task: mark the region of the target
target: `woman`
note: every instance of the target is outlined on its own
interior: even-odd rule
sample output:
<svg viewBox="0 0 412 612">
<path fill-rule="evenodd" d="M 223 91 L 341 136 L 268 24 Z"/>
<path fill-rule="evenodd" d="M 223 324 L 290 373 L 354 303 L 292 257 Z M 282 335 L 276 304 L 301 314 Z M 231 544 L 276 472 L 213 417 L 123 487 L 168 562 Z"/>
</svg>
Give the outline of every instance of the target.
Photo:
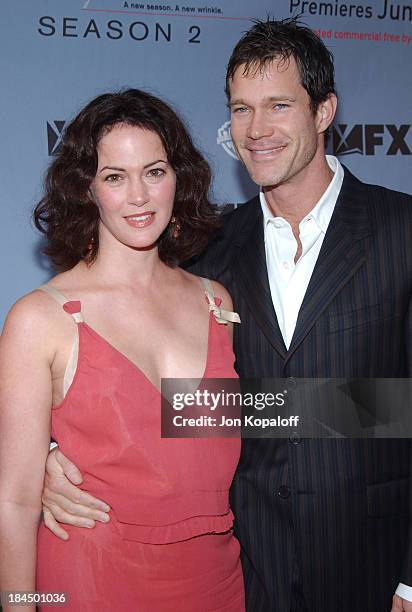
<svg viewBox="0 0 412 612">
<path fill-rule="evenodd" d="M 118 93 L 102 95 L 90 102 L 68 126 L 60 152 L 48 171 L 45 196 L 35 210 L 35 223 L 48 239 L 46 252 L 61 271 L 49 284 L 22 298 L 9 313 L 0 345 L 1 426 L 0 477 L 0 591 L 34 591 L 37 552 L 37 591 L 68 594 L 64 609 L 86 612 L 135 610 L 151 612 L 216 610 L 232 612 L 244 610 L 239 548 L 231 530 L 233 517 L 228 506 L 228 489 L 239 457 L 239 439 L 160 439 L 160 378 L 234 377 L 233 358 L 227 327 L 216 320 L 213 287 L 205 292 L 200 279 L 177 268 L 175 262 L 200 252 L 219 220 L 207 199 L 211 173 L 174 112 L 160 100 L 136 89 Z M 91 530 L 72 529 L 67 543 L 55 538 L 42 524 L 36 541 L 45 461 L 51 436 L 84 473 L 83 488 L 111 505 L 111 522 Z M 223 318 L 235 320 L 229 295 L 220 285 L 212 283 L 223 304 Z"/>
</svg>

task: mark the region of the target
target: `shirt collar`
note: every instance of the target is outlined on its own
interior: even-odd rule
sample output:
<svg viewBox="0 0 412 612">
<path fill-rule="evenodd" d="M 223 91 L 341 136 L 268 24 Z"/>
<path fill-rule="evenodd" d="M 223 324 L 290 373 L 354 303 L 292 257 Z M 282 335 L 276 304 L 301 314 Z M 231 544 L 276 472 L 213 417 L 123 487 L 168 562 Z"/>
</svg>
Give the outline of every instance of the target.
<svg viewBox="0 0 412 612">
<path fill-rule="evenodd" d="M 326 155 L 326 160 L 330 168 L 335 173 L 325 192 L 312 210 L 301 220 L 300 227 L 309 218 L 313 219 L 323 233 L 326 233 L 327 228 L 331 219 L 339 194 L 342 184 L 344 176 L 344 171 L 342 166 L 337 158 L 330 155 Z M 278 222 L 282 227 L 287 223 L 282 217 L 274 217 L 267 203 L 261 187 L 259 196 L 264 219 L 264 227 L 273 222 Z"/>
</svg>

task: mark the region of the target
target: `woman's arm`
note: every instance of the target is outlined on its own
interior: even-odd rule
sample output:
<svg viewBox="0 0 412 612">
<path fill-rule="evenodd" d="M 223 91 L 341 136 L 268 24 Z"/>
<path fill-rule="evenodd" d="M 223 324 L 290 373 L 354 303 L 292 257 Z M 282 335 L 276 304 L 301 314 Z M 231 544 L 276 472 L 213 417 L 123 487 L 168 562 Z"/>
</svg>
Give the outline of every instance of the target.
<svg viewBox="0 0 412 612">
<path fill-rule="evenodd" d="M 42 297 L 35 293 L 20 300 L 12 309 L 8 315 L 0 341 L 0 591 L 35 591 L 36 548 L 37 532 L 41 508 L 41 494 L 44 476 L 44 468 L 50 441 L 50 419 L 52 399 L 51 366 L 53 355 L 51 336 Z M 21 607 L 24 612 L 34 611 L 35 607 L 27 606 Z M 10 612 L 16 612 L 21 608 L 13 605 Z M 4 612 L 9 609 L 5 605 Z"/>
</svg>

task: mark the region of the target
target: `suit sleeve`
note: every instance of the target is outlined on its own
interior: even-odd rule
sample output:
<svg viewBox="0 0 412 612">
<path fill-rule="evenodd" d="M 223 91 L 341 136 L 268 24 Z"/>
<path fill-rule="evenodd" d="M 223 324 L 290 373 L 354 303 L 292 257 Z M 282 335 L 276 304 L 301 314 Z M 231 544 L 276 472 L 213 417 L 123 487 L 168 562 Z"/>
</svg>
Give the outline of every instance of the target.
<svg viewBox="0 0 412 612">
<path fill-rule="evenodd" d="M 224 221 L 223 227 L 219 230 L 217 234 L 204 251 L 198 256 L 187 262 L 183 262 L 181 266 L 188 271 L 199 276 L 222 282 L 222 277 L 227 266 L 229 257 L 230 235 L 230 231 L 228 231 L 228 221 L 230 221 L 231 214 L 228 214 Z"/>
<path fill-rule="evenodd" d="M 408 375 L 410 382 L 410 389 L 409 398 L 412 402 L 412 297 L 411 297 L 408 311 L 405 323 L 405 337 L 408 366 Z M 403 570 L 400 579 L 401 587 L 412 587 L 412 520 L 410 523 L 408 538 L 408 544 L 406 548 L 406 553 L 403 566 Z M 412 517 L 412 451 L 411 450 L 410 465 L 410 469 L 409 476 L 410 480 L 409 497 L 409 509 L 410 517 Z M 411 598 L 405 597 L 403 598 L 412 601 L 412 588 L 407 590 Z M 406 594 L 406 589 L 402 589 L 402 593 Z"/>
</svg>

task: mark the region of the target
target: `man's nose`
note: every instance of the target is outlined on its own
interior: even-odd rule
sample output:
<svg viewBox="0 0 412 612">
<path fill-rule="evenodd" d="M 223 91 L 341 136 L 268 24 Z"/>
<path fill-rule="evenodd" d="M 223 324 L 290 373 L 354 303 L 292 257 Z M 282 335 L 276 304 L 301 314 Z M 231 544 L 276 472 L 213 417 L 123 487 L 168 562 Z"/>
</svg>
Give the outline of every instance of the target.
<svg viewBox="0 0 412 612">
<path fill-rule="evenodd" d="M 247 131 L 247 135 L 250 139 L 256 140 L 273 135 L 273 127 L 262 112 L 254 112 L 248 127 Z"/>
</svg>

